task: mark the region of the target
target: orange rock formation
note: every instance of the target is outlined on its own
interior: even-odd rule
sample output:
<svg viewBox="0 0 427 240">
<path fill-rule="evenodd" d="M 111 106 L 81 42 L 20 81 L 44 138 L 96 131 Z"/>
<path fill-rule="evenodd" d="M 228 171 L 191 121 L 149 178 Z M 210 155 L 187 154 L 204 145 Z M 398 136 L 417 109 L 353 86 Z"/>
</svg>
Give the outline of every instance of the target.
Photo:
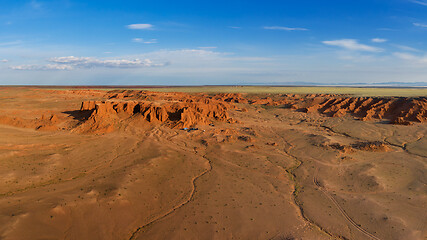
<svg viewBox="0 0 427 240">
<path fill-rule="evenodd" d="M 358 117 L 364 121 L 374 119 L 388 119 L 395 124 L 409 124 L 408 122 L 427 122 L 427 98 L 421 98 L 417 99 L 411 98 L 376 98 L 354 97 L 338 97 L 330 98 L 326 97 L 324 98 L 313 98 L 301 111 L 308 112 L 319 112 L 334 117 L 342 117 L 347 114 L 351 114 Z"/>
<path fill-rule="evenodd" d="M 82 103 L 80 110 L 70 109 L 64 112 L 56 111 L 37 113 L 14 115 L 8 114 L 0 115 L 0 123 L 20 127 L 42 130 L 55 131 L 61 129 L 75 129 L 80 132 L 109 132 L 127 125 L 119 124 L 132 122 L 138 125 L 149 126 L 143 123 L 162 124 L 174 128 L 185 128 L 209 124 L 218 121 L 233 123 L 237 121 L 229 117 L 229 110 L 233 108 L 237 112 L 251 112 L 250 105 L 275 106 L 308 113 L 319 113 L 331 117 L 343 117 L 349 115 L 364 121 L 375 119 L 384 119 L 393 124 L 410 125 L 416 122 L 422 123 L 427 121 L 427 97 L 412 98 L 382 97 L 352 97 L 340 95 L 322 94 L 299 95 L 295 94 L 270 94 L 254 95 L 235 93 L 228 93 L 210 94 L 202 93 L 156 92 L 132 90 L 115 90 L 106 92 L 95 90 L 42 90 L 54 94 L 64 94 L 68 97 L 88 99 Z M 97 98 L 97 101 L 88 100 Z"/>
<path fill-rule="evenodd" d="M 218 121 L 226 121 L 231 122 L 233 121 L 229 116 L 227 112 L 227 106 L 221 103 L 212 104 L 208 99 L 204 102 L 162 102 L 164 103 L 153 102 L 142 100 L 144 101 L 86 101 L 82 103 L 80 111 L 92 111 L 92 115 L 84 122 L 91 125 L 91 127 L 112 129 L 117 119 L 141 119 L 147 122 L 154 123 L 163 123 L 173 128 L 186 128 L 195 126 L 199 124 L 210 124 L 213 120 Z"/>
</svg>

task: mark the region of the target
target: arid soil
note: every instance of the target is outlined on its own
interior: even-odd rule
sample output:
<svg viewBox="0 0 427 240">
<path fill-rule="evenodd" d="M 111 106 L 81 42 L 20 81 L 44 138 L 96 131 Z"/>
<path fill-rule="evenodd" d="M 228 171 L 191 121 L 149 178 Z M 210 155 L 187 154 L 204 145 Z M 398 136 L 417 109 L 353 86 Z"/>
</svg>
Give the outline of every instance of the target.
<svg viewBox="0 0 427 240">
<path fill-rule="evenodd" d="M 427 235 L 427 98 L 371 97 L 359 97 L 342 95 L 248 94 L 165 93 L 131 90 L 101 90 L 67 89 L 63 90 L 17 87 L 0 87 L 0 239 L 286 239 L 425 239 Z"/>
</svg>

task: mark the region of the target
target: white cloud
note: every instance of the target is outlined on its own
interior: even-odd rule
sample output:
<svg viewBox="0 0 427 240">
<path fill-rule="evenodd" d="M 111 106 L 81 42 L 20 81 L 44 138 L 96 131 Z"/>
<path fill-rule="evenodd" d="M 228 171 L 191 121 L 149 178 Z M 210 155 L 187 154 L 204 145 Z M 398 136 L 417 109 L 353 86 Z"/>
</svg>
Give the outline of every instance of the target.
<svg viewBox="0 0 427 240">
<path fill-rule="evenodd" d="M 143 42 L 143 39 L 141 38 L 134 38 L 133 37 L 132 42 Z"/>
<path fill-rule="evenodd" d="M 361 51 L 340 51 L 325 51 L 304 55 L 276 55 L 267 60 L 261 56 L 254 57 L 213 50 L 193 49 L 168 49 L 132 55 L 103 57 L 99 56 L 91 58 L 67 57 L 52 59 L 57 62 L 37 62 L 49 56 L 70 56 L 68 55 L 54 55 L 58 52 L 35 49 L 28 49 L 18 50 L 9 48 L 5 49 L 18 56 L 29 56 L 21 61 L 34 61 L 15 63 L 20 59 L 10 58 L 8 54 L 4 54 L 0 48 L 1 59 L 5 58 L 9 59 L 16 70 L 7 69 L 9 62 L 0 68 L 0 84 L 44 84 L 57 85 L 65 84 L 94 85 L 98 84 L 105 85 L 141 84 L 141 79 L 144 79 L 144 84 L 184 85 L 225 84 L 278 84 L 288 81 L 309 81 L 314 78 L 318 83 L 347 82 L 357 82 L 361 79 L 365 82 L 398 81 L 425 81 L 427 74 L 427 63 L 419 64 L 414 60 L 403 60 L 391 54 L 373 54 Z M 93 59 L 101 61 L 110 60 L 118 60 L 149 59 L 154 63 L 171 63 L 166 67 L 133 67 L 129 68 L 107 67 L 99 63 L 89 71 L 87 67 Z M 346 54 L 350 62 L 337 58 L 337 54 Z M 21 64 L 37 64 L 27 66 Z M 59 69 L 73 69 L 67 71 Z M 413 54 L 419 56 L 424 54 Z"/>
<path fill-rule="evenodd" d="M 215 49 L 218 47 L 214 46 L 207 46 L 205 47 L 198 47 L 198 49 L 205 49 L 203 50 L 210 49 Z"/>
<path fill-rule="evenodd" d="M 421 0 L 410 0 L 410 2 L 425 6 L 427 6 L 427 1 Z"/>
<path fill-rule="evenodd" d="M 165 63 L 154 63 L 149 59 L 106 59 L 106 60 L 88 57 L 79 57 L 70 56 L 66 57 L 57 57 L 49 59 L 48 61 L 54 64 L 38 65 L 28 65 L 12 66 L 11 69 L 18 70 L 71 70 L 77 68 L 95 68 L 99 67 L 110 68 L 133 68 L 154 67 L 158 67 L 165 66 Z"/>
<path fill-rule="evenodd" d="M 109 59 L 105 60 L 87 57 L 78 57 L 70 56 L 68 57 L 59 57 L 50 59 L 49 61 L 54 63 L 63 64 L 71 64 L 74 66 L 84 68 L 102 67 L 115 68 L 123 68 L 144 67 L 149 67 L 164 66 L 164 64 L 154 63 L 149 59 L 130 59 L 132 60 L 124 59 Z"/>
<path fill-rule="evenodd" d="M 379 52 L 383 51 L 383 49 L 367 45 L 363 44 L 360 44 L 357 40 L 353 39 L 341 39 L 339 40 L 325 41 L 321 42 L 326 45 L 335 46 L 343 48 L 354 51 L 360 51 L 375 52 Z"/>
<path fill-rule="evenodd" d="M 427 28 L 427 24 L 417 23 L 413 23 L 413 25 L 419 27 L 423 28 Z"/>
<path fill-rule="evenodd" d="M 419 64 L 426 64 L 427 62 L 427 56 L 417 56 L 412 54 L 399 52 L 395 52 L 393 55 L 403 60 L 404 60 Z"/>
<path fill-rule="evenodd" d="M 225 53 L 215 52 L 213 51 L 201 49 L 182 49 L 178 50 L 164 50 L 156 52 L 153 53 L 155 54 L 159 54 L 159 56 L 175 58 L 174 57 L 180 56 L 184 56 L 190 58 L 196 59 L 198 57 L 211 57 L 215 56 L 216 57 L 222 55 L 228 55 Z"/>
<path fill-rule="evenodd" d="M 408 53 L 396 52 L 394 53 L 393 54 L 393 55 L 401 59 L 406 60 L 413 60 L 417 58 L 413 55 Z"/>
<path fill-rule="evenodd" d="M 9 67 L 14 70 L 37 70 L 41 71 L 56 70 L 72 70 L 73 68 L 73 67 L 69 65 L 55 64 L 48 64 L 44 65 L 21 65 Z"/>
<path fill-rule="evenodd" d="M 420 52 L 421 51 L 415 48 L 403 45 L 393 44 L 391 45 L 395 47 L 396 47 L 404 51 Z"/>
<path fill-rule="evenodd" d="M 143 38 L 134 38 L 133 37 L 132 42 L 138 43 L 142 43 L 149 44 L 157 43 L 157 39 L 151 39 L 146 41 L 145 42 Z"/>
<path fill-rule="evenodd" d="M 241 29 L 241 27 L 233 26 L 229 26 L 229 28 L 236 29 Z"/>
<path fill-rule="evenodd" d="M 308 29 L 304 28 L 287 27 L 279 26 L 266 26 L 262 28 L 265 28 L 263 29 L 272 30 L 276 30 L 293 31 L 308 31 Z"/>
<path fill-rule="evenodd" d="M 375 38 L 371 39 L 372 42 L 379 43 L 383 43 L 389 41 L 387 39 L 379 38 Z"/>
<path fill-rule="evenodd" d="M 7 63 L 9 61 L 7 59 L 4 59 L 0 60 L 1 63 Z"/>
<path fill-rule="evenodd" d="M 132 24 L 125 26 L 129 29 L 140 29 L 138 30 L 145 29 L 152 29 L 153 27 L 153 25 L 151 24 Z"/>
</svg>

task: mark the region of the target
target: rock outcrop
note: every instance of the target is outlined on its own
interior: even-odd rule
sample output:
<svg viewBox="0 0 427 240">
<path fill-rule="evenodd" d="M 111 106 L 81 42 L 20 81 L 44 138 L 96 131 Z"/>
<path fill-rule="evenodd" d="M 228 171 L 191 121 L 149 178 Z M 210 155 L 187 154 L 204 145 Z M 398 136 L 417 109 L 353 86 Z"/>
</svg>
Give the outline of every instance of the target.
<svg viewBox="0 0 427 240">
<path fill-rule="evenodd" d="M 235 103 L 255 105 L 276 106 L 281 106 L 308 113 L 317 112 L 332 117 L 343 117 L 347 115 L 352 115 L 364 121 L 375 119 L 388 119 L 392 124 L 408 125 L 414 122 L 427 122 L 427 98 L 423 97 L 418 98 L 388 97 L 354 97 L 335 94 L 310 94 L 306 95 L 296 94 L 269 94 L 262 96 L 234 93 L 205 94 L 201 93 L 197 94 L 189 94 L 176 92 L 164 93 L 130 90 L 115 90 L 108 93 L 108 99 L 126 99 L 154 101 L 203 102 L 210 102 L 223 103 L 229 108 L 234 108 Z"/>
<path fill-rule="evenodd" d="M 26 128 L 30 128 L 38 130 L 49 131 L 54 131 L 59 129 L 60 128 L 56 125 L 61 121 L 57 115 L 53 114 L 48 115 L 44 114 L 40 118 L 30 119 L 26 119 L 21 117 L 15 116 L 10 117 L 8 116 L 0 116 L 0 124 L 3 124 L 16 127 Z"/>
<path fill-rule="evenodd" d="M 332 117 L 343 117 L 348 114 L 356 117 L 363 121 L 375 119 L 385 119 L 389 120 L 391 124 L 409 125 L 413 122 L 427 122 L 427 98 L 423 97 L 416 98 L 392 97 L 350 97 L 335 95 L 330 95 L 318 94 L 316 95 L 308 95 L 304 96 L 294 95 L 284 95 L 274 98 L 267 97 L 263 98 L 254 98 L 249 100 L 249 104 L 271 106 L 282 106 L 303 112 L 310 113 L 317 112 Z"/>
<path fill-rule="evenodd" d="M 352 144 L 352 147 L 359 150 L 375 152 L 387 152 L 392 150 L 391 148 L 384 143 L 383 142 L 375 141 L 373 142 L 358 142 L 354 144 Z"/>
<path fill-rule="evenodd" d="M 407 125 L 411 122 L 427 122 L 427 102 L 426 98 L 376 98 L 354 97 L 335 97 L 333 98 L 313 98 L 307 105 L 307 106 L 301 109 L 304 112 L 318 112 L 333 117 L 342 117 L 348 114 L 355 116 L 364 121 L 375 119 L 388 119 L 394 124 L 400 124 Z"/>
<path fill-rule="evenodd" d="M 226 121 L 231 122 L 233 121 L 229 116 L 227 111 L 228 109 L 226 105 L 216 102 L 212 102 L 208 100 L 203 102 L 161 102 L 139 101 L 107 101 L 86 101 L 82 103 L 80 111 L 92 111 L 91 116 L 83 123 L 97 130 L 101 128 L 107 131 L 111 131 L 118 122 L 128 119 L 137 119 L 149 123 L 159 123 L 167 125 L 173 128 L 184 128 L 193 127 L 197 125 L 204 125 L 212 123 L 212 121 Z"/>
</svg>

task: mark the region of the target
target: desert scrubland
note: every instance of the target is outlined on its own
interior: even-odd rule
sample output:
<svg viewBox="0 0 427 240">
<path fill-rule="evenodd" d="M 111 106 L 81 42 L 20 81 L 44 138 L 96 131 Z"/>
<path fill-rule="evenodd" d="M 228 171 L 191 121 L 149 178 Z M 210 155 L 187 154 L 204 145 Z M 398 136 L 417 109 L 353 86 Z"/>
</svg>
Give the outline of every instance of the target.
<svg viewBox="0 0 427 240">
<path fill-rule="evenodd" d="M 425 89 L 328 89 L 294 89 L 236 88 L 221 91 L 204 88 L 172 88 L 143 90 L 131 89 L 112 89 L 0 87 L 0 239 L 281 239 L 424 239 L 427 235 L 427 93 Z"/>
</svg>

